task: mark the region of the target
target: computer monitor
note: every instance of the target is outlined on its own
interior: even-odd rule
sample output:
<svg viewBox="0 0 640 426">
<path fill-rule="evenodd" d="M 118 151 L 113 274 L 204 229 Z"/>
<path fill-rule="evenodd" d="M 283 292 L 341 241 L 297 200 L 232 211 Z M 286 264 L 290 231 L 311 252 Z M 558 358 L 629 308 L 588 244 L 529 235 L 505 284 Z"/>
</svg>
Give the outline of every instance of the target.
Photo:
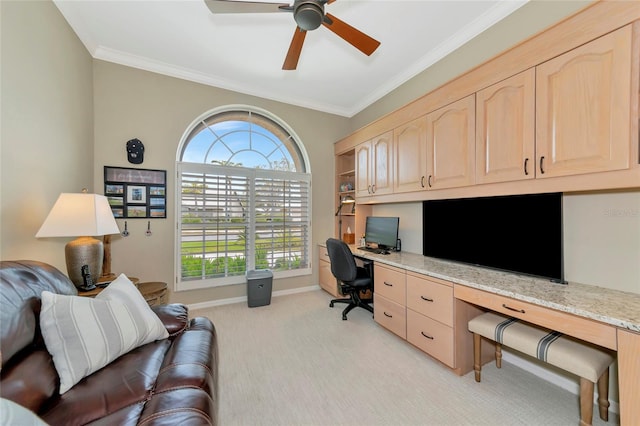
<svg viewBox="0 0 640 426">
<path fill-rule="evenodd" d="M 367 246 L 376 245 L 380 248 L 385 249 L 395 249 L 398 239 L 399 221 L 399 217 L 387 217 L 369 216 L 366 218 L 365 231 L 365 242 Z"/>
</svg>

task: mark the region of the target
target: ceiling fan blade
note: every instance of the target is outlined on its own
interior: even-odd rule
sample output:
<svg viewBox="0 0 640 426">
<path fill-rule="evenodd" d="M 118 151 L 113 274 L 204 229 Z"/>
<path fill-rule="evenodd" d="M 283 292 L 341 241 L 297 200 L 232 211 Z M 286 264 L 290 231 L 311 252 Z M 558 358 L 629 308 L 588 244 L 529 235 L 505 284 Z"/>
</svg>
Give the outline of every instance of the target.
<svg viewBox="0 0 640 426">
<path fill-rule="evenodd" d="M 367 56 L 371 55 L 377 48 L 380 44 L 380 42 L 365 34 L 341 20 L 330 14 L 326 13 L 327 20 L 323 20 L 323 25 L 336 34 L 355 47 Z"/>
<path fill-rule="evenodd" d="M 271 3 L 244 1 L 216 0 L 204 0 L 206 5 L 212 13 L 269 13 L 286 11 L 281 8 L 282 7 L 290 8 L 288 3 Z"/>
<path fill-rule="evenodd" d="M 283 65 L 282 70 L 295 70 L 300 56 L 304 40 L 306 36 L 307 31 L 303 30 L 298 27 L 296 27 L 292 40 Z"/>
</svg>

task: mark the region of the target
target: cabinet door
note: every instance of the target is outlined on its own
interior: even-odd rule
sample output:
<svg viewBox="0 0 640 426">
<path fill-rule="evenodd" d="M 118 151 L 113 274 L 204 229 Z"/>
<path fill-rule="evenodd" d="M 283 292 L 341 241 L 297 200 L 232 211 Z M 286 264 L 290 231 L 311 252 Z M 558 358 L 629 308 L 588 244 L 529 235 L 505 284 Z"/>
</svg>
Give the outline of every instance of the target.
<svg viewBox="0 0 640 426">
<path fill-rule="evenodd" d="M 531 179 L 535 177 L 535 70 L 532 68 L 476 93 L 476 183 L 487 183 Z"/>
<path fill-rule="evenodd" d="M 427 173 L 426 160 L 426 121 L 425 117 L 421 117 L 393 130 L 394 142 L 394 192 L 408 192 L 422 190 L 426 188 L 426 177 Z"/>
<path fill-rule="evenodd" d="M 355 170 L 356 174 L 355 178 L 356 184 L 355 183 L 356 197 L 368 197 L 371 193 L 371 157 L 372 159 L 371 150 L 371 142 L 369 141 L 361 144 L 356 147 L 355 162 Z"/>
<path fill-rule="evenodd" d="M 371 193 L 378 195 L 385 194 L 393 192 L 392 180 L 393 176 L 393 147 L 392 130 L 371 140 L 371 151 L 373 158 L 371 162 L 372 167 L 371 176 L 372 186 Z"/>
<path fill-rule="evenodd" d="M 427 169 L 429 173 L 427 177 L 427 185 L 429 189 L 437 189 L 473 185 L 475 177 L 475 94 L 462 99 L 428 114 L 427 115 Z"/>
<path fill-rule="evenodd" d="M 629 168 L 630 125 L 629 120 L 631 109 L 631 52 L 632 32 L 631 26 L 627 26 L 593 41 L 540 65 L 536 69 L 536 136 L 537 178 L 543 178 Z"/>
</svg>

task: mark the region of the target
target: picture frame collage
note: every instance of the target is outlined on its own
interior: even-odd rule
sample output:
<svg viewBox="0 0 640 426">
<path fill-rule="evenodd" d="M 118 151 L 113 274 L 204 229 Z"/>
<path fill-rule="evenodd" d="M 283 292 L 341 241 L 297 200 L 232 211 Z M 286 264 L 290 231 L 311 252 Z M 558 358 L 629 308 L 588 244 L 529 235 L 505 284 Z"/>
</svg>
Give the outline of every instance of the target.
<svg viewBox="0 0 640 426">
<path fill-rule="evenodd" d="M 131 219 L 166 218 L 166 170 L 157 170 L 104 166 L 104 194 L 107 198 L 115 218 Z"/>
</svg>

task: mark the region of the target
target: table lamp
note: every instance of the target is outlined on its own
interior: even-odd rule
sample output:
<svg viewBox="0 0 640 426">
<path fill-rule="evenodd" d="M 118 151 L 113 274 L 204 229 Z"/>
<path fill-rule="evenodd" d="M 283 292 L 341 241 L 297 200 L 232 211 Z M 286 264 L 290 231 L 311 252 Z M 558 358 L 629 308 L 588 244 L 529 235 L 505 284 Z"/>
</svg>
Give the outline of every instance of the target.
<svg viewBox="0 0 640 426">
<path fill-rule="evenodd" d="M 65 257 L 68 276 L 75 285 L 80 288 L 85 286 L 82 270 L 83 265 L 88 265 L 88 271 L 95 280 L 102 274 L 102 268 L 104 252 L 103 242 L 91 237 L 115 234 L 120 232 L 107 199 L 104 195 L 84 193 L 62 193 L 54 205 L 37 234 L 35 238 L 48 237 L 79 237 L 65 245 Z"/>
</svg>

